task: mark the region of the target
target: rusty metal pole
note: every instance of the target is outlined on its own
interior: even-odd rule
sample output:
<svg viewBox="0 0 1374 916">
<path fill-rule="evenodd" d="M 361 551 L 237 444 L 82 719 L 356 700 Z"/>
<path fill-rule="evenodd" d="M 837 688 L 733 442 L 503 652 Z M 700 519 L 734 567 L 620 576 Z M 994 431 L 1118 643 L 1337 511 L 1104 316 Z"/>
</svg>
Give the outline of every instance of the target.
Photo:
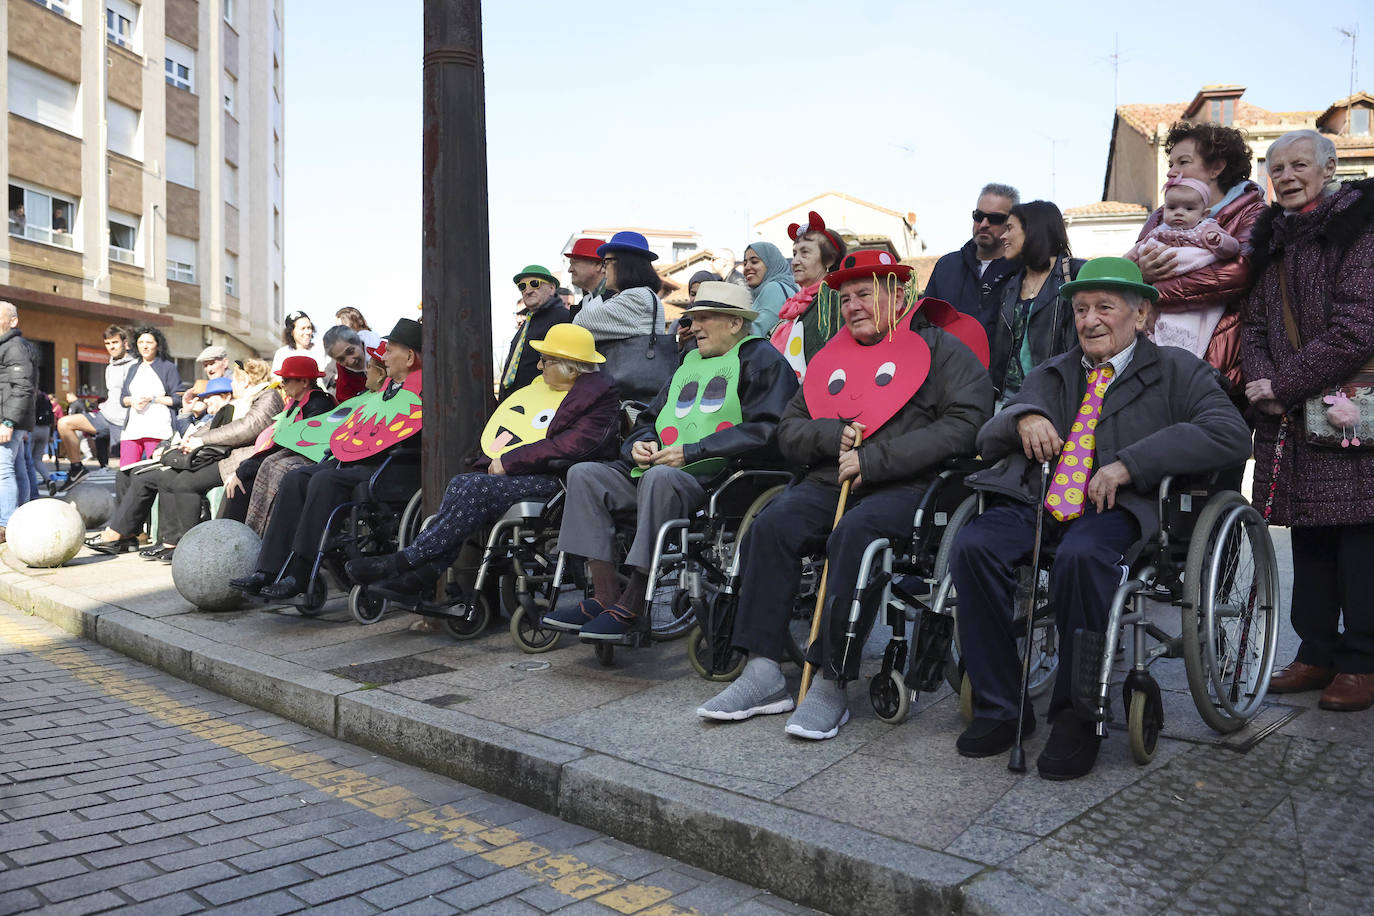
<svg viewBox="0 0 1374 916">
<path fill-rule="evenodd" d="M 486 136 L 480 0 L 424 0 L 423 247 L 422 277 L 424 434 L 422 475 L 426 512 L 435 512 L 449 478 L 462 471 L 461 460 L 475 448 L 494 400 L 492 374 Z"/>
</svg>

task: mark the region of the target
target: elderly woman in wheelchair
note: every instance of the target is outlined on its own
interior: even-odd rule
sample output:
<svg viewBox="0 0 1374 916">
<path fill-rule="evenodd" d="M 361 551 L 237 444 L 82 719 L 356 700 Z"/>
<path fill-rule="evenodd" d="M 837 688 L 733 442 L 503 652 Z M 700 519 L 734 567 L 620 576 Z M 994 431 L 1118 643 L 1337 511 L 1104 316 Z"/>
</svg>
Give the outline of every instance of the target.
<svg viewBox="0 0 1374 916">
<path fill-rule="evenodd" d="M 356 582 L 388 595 L 417 597 L 432 591 L 443 573 L 455 562 L 465 541 L 517 503 L 526 500 L 547 500 L 562 486 L 557 469 L 578 461 L 608 458 L 616 453 L 620 423 L 620 401 L 615 381 L 599 369 L 605 358 L 596 351 L 590 331 L 569 323 L 552 326 L 544 339 L 529 342 L 538 353 L 541 376 L 503 401 L 487 425 L 481 441 L 485 455 L 475 462 L 480 470 L 457 475 L 449 481 L 436 516 L 407 547 L 387 555 L 353 559 L 346 564 L 346 572 Z"/>
<path fill-rule="evenodd" d="M 1141 333 L 1149 306 L 1158 296 L 1133 263 L 1118 257 L 1091 260 L 1062 291 L 1072 304 L 1079 346 L 1035 369 L 1005 409 L 981 428 L 977 445 L 983 457 L 1000 462 L 968 477 L 967 484 L 981 494 L 986 509 L 955 536 L 948 566 L 957 595 L 959 644 L 972 688 L 973 719 L 955 745 L 963 756 L 982 757 L 1006 752 L 1016 742 L 1018 717 L 1025 735 L 1035 729 L 1034 713 L 1025 699 L 1012 610 L 1017 583 L 1014 570 L 1032 550 L 1039 517 L 1054 555 L 1048 576 L 1048 600 L 1058 630 L 1060 662 L 1049 708 L 1051 735 L 1036 765 L 1042 778 L 1060 780 L 1085 776 L 1095 763 L 1106 722 L 1098 672 L 1104 649 L 1114 643 L 1121 612 L 1119 591 L 1141 542 L 1159 543 L 1161 532 L 1159 482 L 1168 475 L 1205 473 L 1240 464 L 1251 454 L 1248 426 L 1217 384 L 1214 370 L 1184 350 L 1156 346 Z M 1080 681 L 1091 696 L 1075 697 L 1075 680 Z M 1077 668 L 1092 672 L 1090 677 L 1074 677 Z"/>
</svg>

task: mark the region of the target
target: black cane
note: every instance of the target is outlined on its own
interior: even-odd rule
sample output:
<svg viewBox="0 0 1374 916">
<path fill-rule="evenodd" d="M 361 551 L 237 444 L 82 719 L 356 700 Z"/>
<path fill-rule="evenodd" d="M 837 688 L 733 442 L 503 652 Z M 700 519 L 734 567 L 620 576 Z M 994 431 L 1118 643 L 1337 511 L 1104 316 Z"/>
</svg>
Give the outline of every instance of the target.
<svg viewBox="0 0 1374 916">
<path fill-rule="evenodd" d="M 1044 505 L 1046 499 L 1049 474 L 1049 462 L 1044 460 L 1041 465 L 1041 482 L 1036 510 L 1036 521 L 1030 581 L 1026 602 L 1025 623 L 1025 650 L 1023 660 L 1015 742 L 1009 754 L 1008 769 L 1013 772 L 1024 773 L 1026 768 L 1023 738 L 1024 711 L 1027 704 L 1031 654 L 1033 649 L 1034 613 L 1039 582 L 1039 568 L 1042 540 Z"/>
</svg>

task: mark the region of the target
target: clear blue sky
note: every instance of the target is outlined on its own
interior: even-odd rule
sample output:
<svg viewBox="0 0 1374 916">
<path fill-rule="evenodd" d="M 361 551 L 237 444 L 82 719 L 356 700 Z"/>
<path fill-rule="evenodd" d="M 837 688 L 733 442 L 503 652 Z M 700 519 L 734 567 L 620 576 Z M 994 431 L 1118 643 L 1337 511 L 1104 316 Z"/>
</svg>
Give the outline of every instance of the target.
<svg viewBox="0 0 1374 916">
<path fill-rule="evenodd" d="M 1103 3 L 967 4 L 858 0 L 837 5 L 804 0 L 674 5 L 616 0 L 590 3 L 490 1 L 483 5 L 495 336 L 503 352 L 515 293 L 508 277 L 530 261 L 561 269 L 560 244 L 581 225 L 629 224 L 696 228 L 711 244 L 743 249 L 749 223 L 823 190 L 838 190 L 916 215 L 932 255 L 962 245 L 977 188 L 990 179 L 1015 184 L 1025 199 L 1052 198 L 1064 208 L 1100 199 L 1112 115 L 1114 74 L 1107 58 L 1120 35 L 1120 103 L 1187 101 L 1203 83 L 1245 84 L 1245 99 L 1269 110 L 1320 109 L 1349 91 L 1351 46 L 1335 29 L 1362 24 L 1361 58 L 1374 56 L 1374 19 L 1366 2 L 1285 5 L 1215 2 L 1198 7 L 1137 3 L 1121 10 Z M 303 308 L 326 327 L 335 308 L 355 304 L 383 334 L 400 315 L 415 316 L 420 296 L 420 194 L 422 3 L 305 0 L 286 7 L 286 308 Z M 1374 91 L 1372 64 L 1356 87 Z M 1058 140 L 1052 192 L 1050 137 Z"/>
</svg>

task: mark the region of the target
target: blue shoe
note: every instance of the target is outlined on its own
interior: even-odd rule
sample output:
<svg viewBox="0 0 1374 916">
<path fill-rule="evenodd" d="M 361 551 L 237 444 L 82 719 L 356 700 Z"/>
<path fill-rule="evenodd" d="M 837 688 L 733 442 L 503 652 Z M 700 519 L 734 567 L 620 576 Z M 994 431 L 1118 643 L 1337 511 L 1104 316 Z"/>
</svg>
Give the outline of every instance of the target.
<svg viewBox="0 0 1374 916">
<path fill-rule="evenodd" d="M 570 632 L 578 632 L 583 630 L 585 624 L 598 618 L 606 609 L 597 599 L 587 599 L 574 606 L 553 611 L 543 615 L 541 627 Z"/>
<path fill-rule="evenodd" d="M 631 615 L 618 604 L 610 607 L 593 620 L 580 627 L 580 639 L 613 642 L 619 642 L 634 625 L 638 615 Z"/>
</svg>

